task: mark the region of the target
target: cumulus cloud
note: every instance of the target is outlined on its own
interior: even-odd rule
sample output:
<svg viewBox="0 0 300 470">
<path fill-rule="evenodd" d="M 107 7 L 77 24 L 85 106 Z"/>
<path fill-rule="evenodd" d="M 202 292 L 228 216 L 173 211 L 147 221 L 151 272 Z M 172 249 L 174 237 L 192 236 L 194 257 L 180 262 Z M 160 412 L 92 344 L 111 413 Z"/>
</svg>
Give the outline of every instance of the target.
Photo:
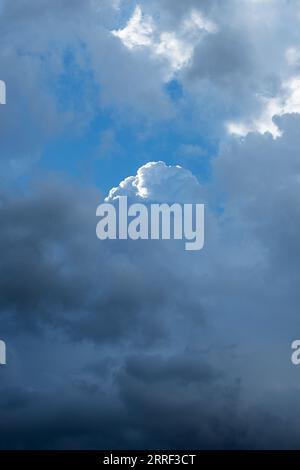
<svg viewBox="0 0 300 470">
<path fill-rule="evenodd" d="M 190 171 L 178 166 L 167 166 L 163 161 L 158 162 L 150 162 L 138 169 L 136 176 L 132 176 L 127 178 L 120 183 L 118 187 L 112 188 L 106 200 L 111 202 L 120 196 L 127 196 L 149 201 L 154 201 L 173 202 L 177 201 L 182 202 L 195 202 L 203 197 L 203 191 L 196 177 Z"/>
</svg>

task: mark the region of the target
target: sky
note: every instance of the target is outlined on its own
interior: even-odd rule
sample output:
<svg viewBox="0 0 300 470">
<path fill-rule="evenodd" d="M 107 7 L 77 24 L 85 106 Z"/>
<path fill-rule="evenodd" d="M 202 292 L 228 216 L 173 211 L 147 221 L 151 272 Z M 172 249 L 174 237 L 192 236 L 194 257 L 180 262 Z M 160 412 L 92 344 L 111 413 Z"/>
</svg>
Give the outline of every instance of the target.
<svg viewBox="0 0 300 470">
<path fill-rule="evenodd" d="M 0 449 L 295 449 L 300 447 L 300 370 L 291 361 L 291 343 L 300 337 L 299 303 L 300 219 L 300 0 L 139 0 L 0 0 L 0 79 L 6 82 L 8 103 L 0 106 L 0 336 L 7 344 L 7 364 L 0 367 Z M 199 252 L 186 252 L 181 241 L 98 240 L 96 236 L 96 208 L 103 199 L 120 195 L 157 202 L 201 203 L 205 205 L 205 247 Z"/>
</svg>

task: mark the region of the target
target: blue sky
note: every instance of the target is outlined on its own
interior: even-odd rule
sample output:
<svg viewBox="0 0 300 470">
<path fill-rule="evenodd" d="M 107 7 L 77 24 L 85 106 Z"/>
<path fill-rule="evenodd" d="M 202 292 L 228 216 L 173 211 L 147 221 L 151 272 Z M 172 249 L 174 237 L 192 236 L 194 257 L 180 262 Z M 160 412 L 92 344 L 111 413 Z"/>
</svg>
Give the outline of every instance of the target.
<svg viewBox="0 0 300 470">
<path fill-rule="evenodd" d="M 54 94 L 59 109 L 63 112 L 71 105 L 75 112 L 81 113 L 86 98 L 86 88 L 90 89 L 89 98 L 97 102 L 88 104 L 93 107 L 93 112 L 83 124 L 83 128 L 74 133 L 72 127 L 51 139 L 43 148 L 39 163 L 42 169 L 64 172 L 80 179 L 84 177 L 86 181 L 98 185 L 104 193 L 128 175 L 135 174 L 137 168 L 149 161 L 155 161 L 158 155 L 169 164 L 184 164 L 186 157 L 190 169 L 205 181 L 210 175 L 210 159 L 216 154 L 218 146 L 218 136 L 208 136 L 198 128 L 190 130 L 193 125 L 193 110 L 189 103 L 189 96 L 180 80 L 175 77 L 160 84 L 163 97 L 172 110 L 171 116 L 162 121 L 156 120 L 149 122 L 146 115 L 138 115 L 135 119 L 130 111 L 119 110 L 116 106 L 97 107 L 97 103 L 103 92 L 94 79 L 90 70 L 78 70 L 74 57 L 69 54 L 65 60 L 63 73 L 57 80 L 50 92 Z M 127 112 L 131 120 L 127 123 Z"/>
</svg>

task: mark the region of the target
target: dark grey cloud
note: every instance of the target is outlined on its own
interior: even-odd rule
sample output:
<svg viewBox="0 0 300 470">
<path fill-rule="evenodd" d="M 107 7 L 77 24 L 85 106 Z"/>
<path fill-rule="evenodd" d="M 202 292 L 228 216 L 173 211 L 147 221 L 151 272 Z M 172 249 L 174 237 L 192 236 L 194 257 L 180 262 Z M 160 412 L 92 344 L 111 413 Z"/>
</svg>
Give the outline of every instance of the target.
<svg viewBox="0 0 300 470">
<path fill-rule="evenodd" d="M 239 86 L 243 85 L 243 77 L 247 74 L 253 73 L 253 68 L 251 63 L 252 57 L 251 45 L 247 39 L 239 30 L 229 29 L 223 30 L 214 34 L 205 36 L 201 44 L 197 47 L 194 55 L 192 64 L 188 72 L 188 76 L 192 79 L 207 79 L 220 84 L 230 86 L 230 82 L 236 85 L 236 80 L 239 80 Z M 244 51 L 248 51 L 246 55 Z"/>
<path fill-rule="evenodd" d="M 168 256 L 159 258 L 164 251 L 164 245 L 131 242 L 113 241 L 102 243 L 96 238 L 96 208 L 100 200 L 100 195 L 90 189 L 86 190 L 55 179 L 39 185 L 27 195 L 3 195 L 0 210 L 3 223 L 0 238 L 0 244 L 3 255 L 0 262 L 1 296 L 0 306 L 3 313 L 10 313 L 18 324 L 27 329 L 51 325 L 62 329 L 78 340 L 113 341 L 160 341 L 162 336 L 168 335 L 168 324 L 172 317 L 166 312 L 181 310 L 181 296 L 176 294 L 170 298 L 169 293 L 172 285 L 175 293 L 183 279 L 179 272 L 172 272 Z M 191 308 L 201 308 L 200 304 L 191 303 Z M 155 261 L 154 265 L 148 261 L 152 256 Z"/>
<path fill-rule="evenodd" d="M 285 137 L 275 141 L 266 136 L 249 136 L 237 154 L 234 144 L 230 151 L 224 151 L 216 162 L 219 181 L 228 192 L 228 201 L 223 214 L 207 213 L 207 248 L 191 257 L 181 246 L 161 243 L 100 242 L 95 235 L 95 209 L 100 198 L 97 191 L 53 179 L 38 185 L 28 194 L 1 194 L 1 332 L 9 347 L 9 366 L 1 369 L 0 403 L 2 414 L 0 431 L 2 448 L 256 448 L 297 446 L 296 422 L 298 409 L 293 390 L 297 390 L 297 378 L 290 360 L 289 344 L 299 324 L 295 310 L 296 284 L 285 282 L 276 293 L 282 278 L 277 264 L 274 272 L 275 252 L 270 257 L 263 246 L 276 246 L 266 238 L 269 228 L 282 238 L 276 225 L 277 211 L 266 213 L 258 231 L 253 215 L 259 213 L 261 201 L 267 203 L 267 193 L 276 195 L 281 172 L 273 171 L 274 180 L 260 186 L 251 182 L 258 164 L 244 173 L 245 182 L 240 181 L 242 170 L 232 170 L 244 161 L 241 153 L 248 151 L 253 142 L 267 148 L 255 157 L 264 162 L 269 158 L 268 145 L 278 149 L 278 166 L 281 161 L 281 150 L 296 139 L 297 117 L 285 117 L 281 124 L 285 129 Z M 182 179 L 193 176 L 181 170 L 183 176 L 169 180 L 167 167 L 157 165 L 160 172 L 152 181 L 150 172 L 144 176 L 144 184 L 161 198 L 177 192 L 169 184 L 182 186 Z M 296 162 L 291 153 L 282 178 L 292 178 Z M 253 188 L 263 192 L 254 207 Z M 285 275 L 292 281 L 292 271 L 286 270 Z M 240 215 L 232 222 L 234 208 Z M 195 188 L 191 185 L 190 191 L 195 197 Z M 292 189 L 287 185 L 282 195 Z M 288 264 L 287 251 L 282 251 Z"/>
</svg>

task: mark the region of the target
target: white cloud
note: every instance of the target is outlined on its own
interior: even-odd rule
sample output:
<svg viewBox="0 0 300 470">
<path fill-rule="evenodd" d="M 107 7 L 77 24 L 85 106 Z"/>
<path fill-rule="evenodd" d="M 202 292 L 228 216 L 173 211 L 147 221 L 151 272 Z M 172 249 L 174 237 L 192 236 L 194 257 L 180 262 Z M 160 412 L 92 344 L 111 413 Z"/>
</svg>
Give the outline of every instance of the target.
<svg viewBox="0 0 300 470">
<path fill-rule="evenodd" d="M 153 41 L 152 37 L 154 32 L 154 25 L 151 17 L 142 14 L 141 6 L 140 8 L 139 4 L 135 9 L 133 14 L 129 21 L 124 29 L 114 30 L 112 32 L 113 35 L 121 39 L 121 40 L 127 48 L 132 49 L 136 47 L 145 46 L 151 46 Z"/>
<path fill-rule="evenodd" d="M 261 134 L 268 132 L 272 134 L 274 138 L 281 136 L 281 132 L 277 125 L 274 122 L 273 118 L 276 116 L 280 116 L 291 113 L 300 113 L 300 76 L 295 76 L 283 83 L 280 94 L 278 97 L 268 99 L 264 98 L 261 98 L 263 105 L 263 110 L 260 116 L 249 123 L 243 122 L 231 122 L 227 124 L 228 133 L 244 136 L 251 132 L 257 132 Z"/>
<path fill-rule="evenodd" d="M 203 194 L 203 189 L 194 175 L 190 171 L 178 166 L 169 166 L 161 161 L 156 162 L 149 162 L 138 169 L 136 176 L 132 176 L 128 177 L 121 182 L 118 187 L 112 188 L 106 200 L 111 201 L 116 199 L 120 196 L 127 196 L 133 198 L 139 198 L 164 202 L 189 202 L 200 199 Z"/>
<path fill-rule="evenodd" d="M 168 76 L 176 71 L 186 67 L 189 63 L 193 55 L 194 49 L 200 39 L 199 32 L 212 33 L 216 32 L 216 27 L 213 22 L 206 20 L 197 10 L 192 9 L 188 16 L 183 19 L 177 31 L 159 31 L 159 25 L 155 23 L 151 16 L 143 14 L 141 6 L 139 4 L 135 9 L 125 28 L 111 31 L 113 35 L 119 38 L 128 49 L 133 50 L 137 48 L 145 47 L 149 48 L 150 53 L 153 58 L 159 58 L 165 60 L 169 65 L 170 70 Z"/>
</svg>

